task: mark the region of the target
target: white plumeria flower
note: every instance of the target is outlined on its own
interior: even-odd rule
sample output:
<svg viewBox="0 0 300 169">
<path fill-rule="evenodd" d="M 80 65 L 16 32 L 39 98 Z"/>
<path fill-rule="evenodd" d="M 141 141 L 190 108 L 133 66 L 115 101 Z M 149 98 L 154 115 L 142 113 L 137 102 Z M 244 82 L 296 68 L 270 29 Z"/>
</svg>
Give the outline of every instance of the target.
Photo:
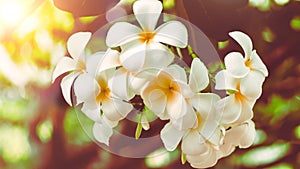
<svg viewBox="0 0 300 169">
<path fill-rule="evenodd" d="M 72 71 L 73 72 L 63 78 L 61 82 L 61 87 L 64 98 L 69 105 L 72 106 L 71 95 L 71 87 L 75 79 L 79 76 L 86 72 L 86 59 L 84 53 L 84 49 L 88 42 L 91 36 L 91 32 L 79 32 L 74 34 L 68 39 L 67 46 L 69 54 L 70 52 L 71 57 L 64 57 L 60 60 L 55 69 L 53 73 L 52 82 L 54 82 L 57 77 L 67 72 L 68 72 Z"/>
<path fill-rule="evenodd" d="M 215 89 L 225 89 L 230 91 L 229 96 L 221 99 L 216 105 L 216 109 L 222 113 L 222 124 L 228 124 L 247 121 L 253 117 L 253 112 L 252 108 L 257 98 L 261 93 L 261 88 L 262 84 L 259 82 L 246 83 L 243 79 L 236 79 L 231 77 L 230 75 L 226 74 L 225 69 L 216 74 L 216 84 Z M 225 84 L 223 83 L 225 78 Z M 262 78 L 262 76 L 257 76 Z"/>
<path fill-rule="evenodd" d="M 173 124 L 180 126 L 179 122 L 182 117 L 186 114 L 187 110 L 187 106 L 186 99 L 192 96 L 193 94 L 187 83 L 186 75 L 184 69 L 176 65 L 172 65 L 167 68 L 161 70 L 156 74 L 152 80 L 145 85 L 141 92 L 141 96 L 143 100 L 145 105 L 151 110 L 160 118 L 164 120 L 170 119 Z"/>
<path fill-rule="evenodd" d="M 248 73 L 251 73 L 256 71 L 260 73 L 261 73 L 262 76 L 267 77 L 268 75 L 268 71 L 265 65 L 260 58 L 257 53 L 256 50 L 253 50 L 253 45 L 251 40 L 249 36 L 244 33 L 237 31 L 233 31 L 235 32 L 230 32 L 229 35 L 238 42 L 238 43 L 242 48 L 244 52 L 245 56 L 238 52 L 232 52 L 227 55 L 224 60 L 227 72 L 235 78 L 241 78 L 245 77 Z"/>
<path fill-rule="evenodd" d="M 223 122 L 227 124 L 246 121 L 253 117 L 253 111 L 252 109 L 255 102 L 260 96 L 262 92 L 262 85 L 264 81 L 266 76 L 268 76 L 268 72 L 265 66 L 257 54 L 255 50 L 252 52 L 252 42 L 250 38 L 245 34 L 241 32 L 232 32 L 228 34 L 235 39 L 242 47 L 246 56 L 244 58 L 241 53 L 236 52 L 232 52 L 228 54 L 225 58 L 225 63 L 226 69 L 219 72 L 215 77 L 216 81 L 215 89 L 227 90 L 230 94 L 228 97 L 224 98 L 219 102 L 217 106 L 219 111 L 223 112 Z"/>
<path fill-rule="evenodd" d="M 127 98 L 123 98 L 115 95 L 111 92 L 111 79 L 116 70 L 114 68 L 110 69 L 100 72 L 98 67 L 101 60 L 105 55 L 114 56 L 115 54 L 113 51 L 109 50 L 105 53 L 98 53 L 91 56 L 91 59 L 87 60 L 87 65 L 91 65 L 88 63 L 93 63 L 92 66 L 88 67 L 88 72 L 83 74 L 77 78 L 74 84 L 74 92 L 76 96 L 79 101 L 83 102 L 82 107 L 82 112 L 95 122 L 93 130 L 94 135 L 97 140 L 102 143 L 109 144 L 109 139 L 113 133 L 113 128 L 117 125 L 120 120 L 124 119 L 133 108 L 131 104 L 127 102 Z"/>
<path fill-rule="evenodd" d="M 181 147 L 182 151 L 185 155 L 187 160 L 193 167 L 198 168 L 206 168 L 215 165 L 218 159 L 218 147 L 222 144 L 223 134 L 222 130 L 219 126 L 219 116 L 216 112 L 214 108 L 214 104 L 220 99 L 217 95 L 210 93 L 201 93 L 189 100 L 188 111 L 186 116 L 184 117 L 183 122 L 186 127 L 188 124 L 190 128 L 182 130 L 176 129 L 170 122 L 162 129 L 161 134 L 161 138 L 167 150 L 172 151 L 176 148 L 180 141 L 182 140 Z"/>
<path fill-rule="evenodd" d="M 220 146 L 220 150 L 218 152 L 218 156 L 221 158 L 229 155 L 234 151 L 236 146 L 237 146 L 240 148 L 247 148 L 251 146 L 254 143 L 256 135 L 255 125 L 253 121 L 251 120 L 250 120 L 240 124 L 231 125 L 229 129 L 226 131 L 223 144 Z"/>
<path fill-rule="evenodd" d="M 188 36 L 187 30 L 185 26 L 181 23 L 177 21 L 171 21 L 163 24 L 157 28 L 156 27 L 159 18 L 162 11 L 162 3 L 157 0 L 137 0 L 133 5 L 133 11 L 136 18 L 138 22 L 141 26 L 141 28 L 129 23 L 125 22 L 119 22 L 114 24 L 109 30 L 107 34 L 106 42 L 107 46 L 112 48 L 121 46 L 122 52 L 120 58 L 120 64 L 126 69 L 132 72 L 140 71 L 143 67 L 147 67 L 151 66 L 158 67 L 156 66 L 163 67 L 168 65 L 174 60 L 173 55 L 168 54 L 171 52 L 168 47 L 162 44 L 163 43 L 174 46 L 178 47 L 183 48 L 187 46 Z"/>
</svg>

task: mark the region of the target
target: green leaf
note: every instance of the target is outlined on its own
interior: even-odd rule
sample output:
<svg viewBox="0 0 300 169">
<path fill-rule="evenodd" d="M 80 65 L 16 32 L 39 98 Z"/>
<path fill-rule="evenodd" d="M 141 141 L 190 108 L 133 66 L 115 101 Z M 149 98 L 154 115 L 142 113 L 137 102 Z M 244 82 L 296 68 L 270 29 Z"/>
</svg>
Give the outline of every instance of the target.
<svg viewBox="0 0 300 169">
<path fill-rule="evenodd" d="M 185 164 L 186 162 L 186 156 L 182 151 L 181 156 L 181 160 L 182 164 Z"/>
<path fill-rule="evenodd" d="M 135 136 L 136 140 L 138 140 L 140 138 L 142 130 L 142 124 L 139 122 L 136 129 Z"/>
</svg>

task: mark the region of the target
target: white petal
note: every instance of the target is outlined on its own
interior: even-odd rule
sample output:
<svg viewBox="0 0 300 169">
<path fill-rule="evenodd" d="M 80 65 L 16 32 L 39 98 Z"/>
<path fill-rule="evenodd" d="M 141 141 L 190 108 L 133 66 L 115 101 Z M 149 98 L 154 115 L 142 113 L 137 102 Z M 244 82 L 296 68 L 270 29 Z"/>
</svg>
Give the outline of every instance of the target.
<svg viewBox="0 0 300 169">
<path fill-rule="evenodd" d="M 253 121 L 249 121 L 246 127 L 248 128 L 246 129 L 245 130 L 245 131 L 242 138 L 241 138 L 239 146 L 241 148 L 247 148 L 249 147 L 254 143 L 256 135 L 255 125 Z"/>
<path fill-rule="evenodd" d="M 188 104 L 187 107 L 187 112 L 185 116 L 183 117 L 182 122 L 181 129 L 183 130 L 192 128 L 196 126 L 197 124 L 197 118 L 196 114 L 193 109 L 191 105 Z"/>
<path fill-rule="evenodd" d="M 140 45 L 133 46 L 130 49 L 126 50 L 125 49 L 123 53 L 121 53 L 120 58 L 121 65 L 128 70 L 132 72 L 136 72 L 141 70 L 141 69 L 144 65 L 147 49 L 146 48 L 146 44 L 138 44 Z"/>
<path fill-rule="evenodd" d="M 177 47 L 184 48 L 187 46 L 188 40 L 188 33 L 186 28 L 185 25 L 178 21 L 170 21 L 168 22 L 163 24 L 156 29 L 156 34 L 154 38 L 155 41 L 157 41 L 170 45 Z"/>
<path fill-rule="evenodd" d="M 211 152 L 211 148 L 205 143 L 204 143 L 202 144 L 201 145 L 201 151 L 202 149 L 201 153 L 195 154 L 196 155 L 191 155 L 187 154 L 186 157 L 186 159 L 189 161 L 187 162 L 194 163 L 200 163 L 206 161 L 209 156 L 210 156 Z"/>
<path fill-rule="evenodd" d="M 122 100 L 118 99 L 111 99 L 111 100 L 103 102 L 102 105 L 102 109 L 104 114 L 107 118 L 109 120 L 114 121 L 118 121 L 125 118 L 132 109 L 133 107 L 131 104 L 127 103 Z"/>
<path fill-rule="evenodd" d="M 173 64 L 169 66 L 164 70 L 172 77 L 172 78 L 183 82 L 187 83 L 187 78 L 186 73 L 184 69 L 178 65 L 174 64 Z"/>
<path fill-rule="evenodd" d="M 68 57 L 63 57 L 63 59 L 62 57 L 56 66 L 55 69 L 53 73 L 52 79 L 52 83 L 54 82 L 57 77 L 65 73 L 76 69 L 77 62 L 72 59 Z"/>
<path fill-rule="evenodd" d="M 99 103 L 93 102 L 94 101 L 90 101 L 88 102 L 84 102 L 81 110 L 82 110 L 83 113 L 89 118 L 95 122 L 99 123 L 103 123 L 103 120 L 101 115 Z"/>
<path fill-rule="evenodd" d="M 230 95 L 224 98 L 223 98 L 216 103 L 216 110 L 220 112 L 222 115 L 221 114 L 222 122 L 225 124 L 230 124 L 238 120 L 242 112 L 242 104 L 238 101 L 235 100 L 235 96 L 234 95 Z"/>
<path fill-rule="evenodd" d="M 80 32 L 73 34 L 68 40 L 67 45 L 68 51 L 73 59 L 77 61 L 78 60 L 80 55 L 83 53 L 86 46 L 89 40 L 90 40 L 91 34 L 90 32 Z"/>
<path fill-rule="evenodd" d="M 216 83 L 215 88 L 218 90 L 232 90 L 237 91 L 237 88 L 238 80 L 229 75 L 227 70 L 221 70 L 221 71 L 217 73 L 215 77 Z"/>
<path fill-rule="evenodd" d="M 235 32 L 230 32 L 229 34 L 234 40 L 238 42 L 238 43 L 242 48 L 244 51 L 246 59 L 248 59 L 250 57 L 253 47 L 253 45 L 251 40 L 249 36 L 244 33 L 237 31 L 233 31 Z"/>
<path fill-rule="evenodd" d="M 193 92 L 187 83 L 183 82 L 184 81 L 180 81 L 174 80 L 173 83 L 175 83 L 179 86 L 180 90 L 179 92 L 183 95 L 184 98 L 189 98 L 193 97 L 195 93 Z"/>
<path fill-rule="evenodd" d="M 133 11 L 139 23 L 143 29 L 143 30 L 148 31 L 153 31 L 155 28 L 163 7 L 161 2 L 156 0 L 139 0 L 141 1 L 136 1 L 133 5 Z"/>
<path fill-rule="evenodd" d="M 75 80 L 74 85 L 74 92 L 77 99 L 81 101 L 85 101 L 95 99 L 100 91 L 100 87 L 97 82 L 90 74 L 86 73 L 79 75 L 77 79 Z M 76 103 L 79 104 L 79 102 Z"/>
<path fill-rule="evenodd" d="M 86 68 L 87 72 L 93 76 L 96 76 L 97 70 L 100 65 L 100 62 L 103 57 L 105 53 L 103 52 L 98 52 L 88 57 L 86 61 Z"/>
<path fill-rule="evenodd" d="M 242 148 L 246 148 L 253 144 L 253 143 L 255 139 L 255 135 L 256 135 L 254 123 L 252 121 L 248 121 L 248 122 L 242 124 L 238 126 L 236 126 L 227 131 L 224 142 L 226 141 L 228 145 L 229 143 L 235 146 L 238 146 Z"/>
<path fill-rule="evenodd" d="M 155 78 L 158 73 L 159 69 L 153 68 L 148 68 L 144 69 L 133 76 L 130 76 L 130 85 L 132 90 L 137 94 L 141 94 L 142 90 L 147 86 L 148 82 L 149 82 Z"/>
<path fill-rule="evenodd" d="M 202 154 L 208 151 L 208 147 L 206 145 L 205 140 L 203 140 L 203 139 L 197 131 L 191 131 L 185 136 L 184 136 L 182 141 L 181 148 L 183 152 L 187 155 L 193 155 Z"/>
<path fill-rule="evenodd" d="M 187 159 L 191 164 L 192 167 L 197 168 L 205 168 L 212 167 L 216 164 L 218 159 L 217 157 L 217 153 L 213 150 L 211 150 L 202 161 L 201 157 L 202 159 L 203 157 L 202 155 L 198 156 L 188 156 Z M 192 162 L 192 161 L 196 161 L 197 162 Z"/>
<path fill-rule="evenodd" d="M 102 123 L 103 124 L 99 123 L 95 123 L 93 127 L 93 134 L 96 140 L 107 145 L 109 145 L 109 140 L 112 135 L 113 135 L 113 131 L 112 128 L 107 125 L 108 124 Z"/>
<path fill-rule="evenodd" d="M 139 38 L 139 34 L 142 30 L 136 26 L 126 22 L 119 22 L 112 25 L 112 26 L 108 31 L 106 39 L 106 42 L 107 46 L 112 48 L 115 47 L 121 46 L 134 40 L 136 40 Z"/>
<path fill-rule="evenodd" d="M 205 65 L 201 62 L 199 58 L 194 58 L 191 65 L 191 70 L 189 78 L 189 85 L 193 91 L 194 92 L 198 92 L 203 90 L 208 86 L 209 82 L 208 71 Z"/>
<path fill-rule="evenodd" d="M 108 69 L 115 68 L 119 66 L 120 66 L 120 53 L 116 50 L 114 50 L 108 49 L 106 53 L 104 55 L 100 61 L 98 68 L 99 73 L 100 72 L 104 71 Z"/>
<path fill-rule="evenodd" d="M 259 71 L 266 77 L 268 76 L 268 71 L 266 66 L 258 55 L 256 51 L 254 50 L 250 58 L 251 62 L 251 65 L 250 65 L 254 70 L 258 70 Z"/>
<path fill-rule="evenodd" d="M 262 84 L 265 78 L 264 77 L 262 74 L 256 71 L 251 71 L 245 78 L 241 79 L 240 88 L 240 92 L 245 96 L 248 98 L 255 99 L 259 98 L 262 93 Z"/>
<path fill-rule="evenodd" d="M 217 151 L 217 155 L 219 159 L 220 158 L 228 156 L 235 150 L 235 146 L 230 143 L 224 142 L 224 144 L 219 147 L 220 149 L 221 150 Z"/>
<path fill-rule="evenodd" d="M 173 62 L 174 58 L 174 54 L 173 53 L 169 48 L 164 45 L 160 43 L 149 43 L 151 44 L 147 44 L 146 48 L 147 48 L 146 58 L 145 59 L 144 68 L 154 68 L 158 69 L 167 67 L 169 65 Z"/>
<path fill-rule="evenodd" d="M 146 115 L 142 114 L 141 119 L 142 128 L 145 130 L 149 130 L 150 129 L 150 125 L 147 119 Z"/>
<path fill-rule="evenodd" d="M 218 145 L 218 142 L 219 144 L 221 138 L 220 137 L 221 132 L 218 127 L 218 123 L 219 124 L 215 119 L 210 117 L 210 118 L 205 121 L 204 122 L 202 127 L 201 127 L 199 132 L 200 132 L 203 137 L 207 140 L 211 140 L 212 143 L 212 140 L 214 144 L 217 145 Z"/>
<path fill-rule="evenodd" d="M 78 73 L 72 73 L 68 75 L 63 78 L 61 82 L 61 87 L 63 96 L 67 103 L 71 106 L 72 106 L 71 95 L 71 88 L 73 83 L 75 79 L 78 75 Z"/>
<path fill-rule="evenodd" d="M 174 128 L 171 124 L 172 123 L 167 123 L 161 131 L 160 136 L 165 147 L 168 151 L 172 151 L 175 150 L 181 140 L 182 137 L 184 133 L 184 131 L 180 131 Z"/>
<path fill-rule="evenodd" d="M 177 92 L 173 91 L 175 92 L 172 92 L 171 96 L 168 97 L 167 104 L 167 110 L 170 117 L 170 118 L 174 120 L 182 118 L 186 113 L 187 109 L 186 101 L 185 100 L 181 94 L 182 93 Z"/>
<path fill-rule="evenodd" d="M 198 94 L 197 94 L 192 98 L 190 100 L 191 105 L 200 113 L 202 118 L 205 119 L 207 119 L 209 114 L 213 112 L 214 106 L 217 101 L 220 100 L 220 97 L 217 95 L 213 93 L 200 93 Z M 216 117 L 215 117 L 216 119 L 218 118 Z"/>
<path fill-rule="evenodd" d="M 133 96 L 131 91 L 130 91 L 128 79 L 129 75 L 128 71 L 127 73 L 122 67 L 115 72 L 113 76 L 110 80 L 109 83 L 109 87 L 114 96 L 116 96 L 119 98 L 126 100 L 130 100 L 134 95 Z"/>
<path fill-rule="evenodd" d="M 226 55 L 224 60 L 226 68 L 231 75 L 235 78 L 240 78 L 244 77 L 249 73 L 250 69 L 247 67 L 246 66 L 244 62 L 245 62 L 243 57 L 241 53 L 237 52 L 232 52 Z"/>
<path fill-rule="evenodd" d="M 142 97 L 146 106 L 150 108 L 156 115 L 160 117 L 164 112 L 166 107 L 167 102 L 167 98 L 163 91 L 162 91 L 158 89 L 154 89 L 154 90 L 147 92 L 146 90 Z"/>
</svg>

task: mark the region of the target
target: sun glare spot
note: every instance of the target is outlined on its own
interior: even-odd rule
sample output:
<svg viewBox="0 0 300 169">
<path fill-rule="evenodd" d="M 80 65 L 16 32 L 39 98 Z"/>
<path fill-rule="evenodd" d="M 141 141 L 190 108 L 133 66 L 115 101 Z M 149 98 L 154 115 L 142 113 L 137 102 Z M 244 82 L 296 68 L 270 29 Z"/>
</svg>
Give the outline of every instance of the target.
<svg viewBox="0 0 300 169">
<path fill-rule="evenodd" d="M 24 13 L 24 9 L 22 5 L 21 1 L 15 0 L 5 0 L 0 2 L 0 22 L 7 26 L 12 26 L 18 23 L 22 18 Z"/>
</svg>

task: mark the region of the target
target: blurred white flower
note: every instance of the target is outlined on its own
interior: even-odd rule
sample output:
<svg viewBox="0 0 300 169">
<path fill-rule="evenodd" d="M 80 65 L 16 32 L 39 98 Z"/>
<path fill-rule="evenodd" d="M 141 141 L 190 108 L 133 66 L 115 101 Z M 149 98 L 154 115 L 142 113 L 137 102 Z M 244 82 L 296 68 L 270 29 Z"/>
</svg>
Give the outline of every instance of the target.
<svg viewBox="0 0 300 169">
<path fill-rule="evenodd" d="M 173 60 L 173 56 L 169 48 L 162 44 L 162 43 L 178 47 L 183 48 L 187 46 L 188 36 L 187 29 L 181 22 L 175 21 L 166 22 L 157 28 L 156 27 L 158 20 L 162 11 L 162 3 L 157 0 L 139 0 L 134 3 L 133 7 L 133 11 L 135 16 L 141 27 L 141 28 L 129 23 L 125 22 L 118 22 L 113 25 L 109 30 L 107 34 L 106 40 L 107 46 L 112 48 L 120 46 L 122 50 L 120 57 L 120 62 L 123 67 L 131 72 L 135 72 L 139 71 L 143 67 L 165 67 L 169 65 Z"/>
<path fill-rule="evenodd" d="M 53 73 L 52 80 L 53 83 L 57 77 L 67 72 L 68 72 L 72 71 L 73 72 L 66 76 L 62 79 L 61 84 L 62 93 L 67 103 L 71 106 L 72 106 L 71 95 L 71 87 L 74 81 L 77 77 L 85 72 L 86 72 L 86 59 L 84 53 L 84 49 L 88 42 L 91 36 L 91 32 L 80 32 L 73 34 L 68 40 L 67 45 L 68 51 L 70 54 L 71 58 L 69 57 L 64 57 L 60 60 L 55 69 Z"/>
</svg>

